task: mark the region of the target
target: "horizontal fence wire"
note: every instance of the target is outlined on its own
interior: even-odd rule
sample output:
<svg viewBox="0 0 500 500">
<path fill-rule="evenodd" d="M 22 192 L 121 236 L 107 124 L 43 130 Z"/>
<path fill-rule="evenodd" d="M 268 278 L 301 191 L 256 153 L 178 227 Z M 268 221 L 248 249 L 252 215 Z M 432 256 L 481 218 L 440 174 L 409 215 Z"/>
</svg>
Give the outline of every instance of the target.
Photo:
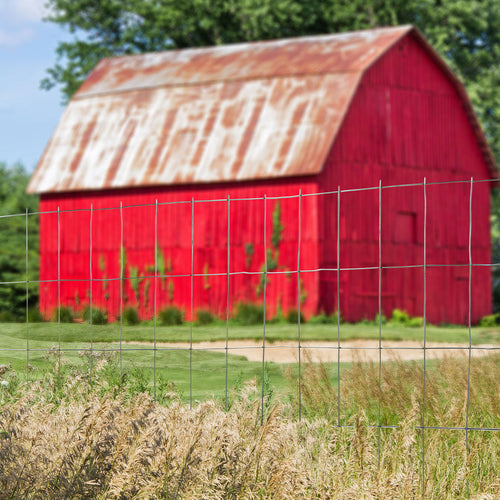
<svg viewBox="0 0 500 500">
<path fill-rule="evenodd" d="M 206 203 L 223 203 L 227 202 L 227 198 L 215 198 L 213 199 L 200 199 L 158 202 L 158 206 L 180 205 Z M 29 212 L 29 216 L 34 216 L 61 213 L 59 214 L 84 212 L 88 212 L 90 208 L 81 208 L 77 209 L 54 210 Z M 422 187 L 422 182 L 411 183 L 382 185 L 381 190 L 404 188 Z M 439 186 L 457 184 L 462 184 L 469 185 L 471 181 L 467 180 L 441 181 L 427 182 L 426 186 Z M 342 188 L 342 193 L 348 193 L 377 191 L 381 188 L 377 185 L 375 186 L 346 189 Z M 316 197 L 330 195 L 338 195 L 340 188 L 339 190 L 308 193 L 302 193 L 301 197 Z M 299 193 L 292 195 L 267 196 L 267 201 L 272 201 L 299 198 Z M 122 205 L 122 209 L 135 208 L 155 207 L 155 202 L 138 204 Z M 237 198 L 231 198 L 232 202 L 249 201 L 262 201 L 264 196 L 255 196 L 257 197 Z M 495 187 L 498 183 L 498 179 L 473 179 L 473 184 L 484 183 L 488 183 Z M 25 212 L 21 213 L 0 215 L 0 219 L 4 219 L 18 217 L 25 217 Z M 111 207 L 95 207 L 93 211 L 101 211 L 120 210 L 120 206 L 115 206 Z"/>
<path fill-rule="evenodd" d="M 400 425 L 383 425 L 383 352 L 409 351 L 422 352 L 423 364 L 420 425 L 413 426 L 421 434 L 421 491 L 424 498 L 429 464 L 426 463 L 427 431 L 451 431 L 464 432 L 466 455 L 469 462 L 471 432 L 499 432 L 500 427 L 470 425 L 471 391 L 471 364 L 474 353 L 500 353 L 500 345 L 472 345 L 473 274 L 485 268 L 493 270 L 500 268 L 500 262 L 474 262 L 472 241 L 473 229 L 473 196 L 475 184 L 495 184 L 497 179 L 477 179 L 431 182 L 424 178 L 423 182 L 387 185 L 379 181 L 377 186 L 345 189 L 340 186 L 334 191 L 299 193 L 280 196 L 232 197 L 167 201 L 156 199 L 154 203 L 124 204 L 114 207 L 101 207 L 90 204 L 89 208 L 61 209 L 53 210 L 0 215 L 0 220 L 25 217 L 25 279 L 0 281 L 0 286 L 24 285 L 26 290 L 26 348 L 0 347 L 0 353 L 26 352 L 26 382 L 32 381 L 30 367 L 35 355 L 46 353 L 47 349 L 36 347 L 29 318 L 29 286 L 57 285 L 57 380 L 60 389 L 62 357 L 64 353 L 87 353 L 89 361 L 89 378 L 91 382 L 96 375 L 93 364 L 98 353 L 118 353 L 120 366 L 120 388 L 124 382 L 124 355 L 130 353 L 153 352 L 153 398 L 157 399 L 159 354 L 185 351 L 189 356 L 189 407 L 195 403 L 193 390 L 194 352 L 224 352 L 224 405 L 227 412 L 230 405 L 230 355 L 243 351 L 261 351 L 261 366 L 260 423 L 264 423 L 267 404 L 266 385 L 268 381 L 266 354 L 285 349 L 295 350 L 298 364 L 297 390 L 298 396 L 297 409 L 299 420 L 303 417 L 302 353 L 317 351 L 336 352 L 337 402 L 335 427 L 353 428 L 341 415 L 346 403 L 341 401 L 341 387 L 344 382 L 342 364 L 346 362 L 341 353 L 377 352 L 376 362 L 378 366 L 377 422 L 368 425 L 377 430 L 378 466 L 382 463 L 382 431 L 398 429 Z M 429 262 L 428 205 L 429 190 L 432 186 L 461 185 L 468 187 L 467 262 Z M 447 268 L 467 271 L 467 346 L 449 344 L 438 346 L 428 342 L 428 272 Z M 427 425 L 429 408 L 426 393 L 430 353 L 443 350 L 467 352 L 467 385 L 464 426 Z M 422 270 L 422 345 L 399 345 L 383 338 L 384 270 Z M 392 190 L 409 188 L 422 189 L 423 219 L 421 243 L 414 243 L 421 253 L 416 262 L 396 265 L 384 262 L 384 225 L 389 224 L 382 217 L 385 195 Z M 375 271 L 377 286 L 376 296 L 378 316 L 374 325 L 379 331 L 374 345 L 349 345 L 349 340 L 342 340 L 341 279 L 348 272 Z M 341 263 L 342 221 L 346 214 L 344 199 L 351 193 L 365 193 L 372 192 L 377 198 L 377 263 L 354 266 Z M 331 324 L 333 345 L 318 341 L 305 342 L 301 335 L 302 276 L 329 272 L 335 279 L 336 324 Z M 305 209 L 306 199 L 336 196 L 336 213 L 327 216 L 335 230 L 335 264 L 309 267 L 301 262 L 301 252 L 304 239 L 302 228 L 307 225 Z M 222 346 L 198 346 L 194 339 L 194 309 L 195 279 L 224 278 L 226 284 L 225 303 L 225 338 Z M 226 268 L 218 272 L 209 271 L 195 272 L 195 205 L 215 203 L 225 207 L 227 227 L 225 248 Z M 190 297 L 189 345 L 163 345 L 158 340 L 157 320 L 160 306 L 158 288 L 164 281 L 189 277 Z M 236 203 L 262 202 L 263 216 L 263 267 L 259 270 L 237 269 L 232 261 L 232 226 L 237 219 L 230 213 Z M 263 316 L 261 344 L 249 345 L 235 339 L 230 342 L 233 285 L 231 279 L 240 277 L 261 279 Z M 190 254 L 184 261 L 190 264 L 189 272 L 174 272 L 159 263 L 159 208 L 174 205 L 187 205 L 190 210 L 190 222 L 182 222 L 190 227 Z M 149 208 L 154 209 L 154 267 L 140 276 L 125 276 L 125 239 L 123 210 Z M 267 341 L 266 336 L 267 316 L 269 296 L 268 283 L 272 276 L 284 276 L 296 279 L 297 325 L 297 341 Z M 128 345 L 124 338 L 124 286 L 144 281 L 153 280 L 153 347 Z M 297 232 L 296 267 L 281 268 L 273 265 L 273 250 L 268 229 L 271 202 L 296 199 L 298 220 Z M 89 277 L 65 277 L 62 271 L 61 218 L 64 214 L 89 213 Z M 82 341 L 78 347 L 63 346 L 61 312 L 64 305 L 60 286 L 72 283 L 89 283 L 89 322 L 90 346 Z M 29 218 L 50 215 L 57 216 L 57 278 L 32 279 L 34 271 L 30 268 L 29 253 L 33 238 L 29 235 Z M 119 211 L 120 234 L 119 269 L 117 276 L 94 276 L 96 250 L 93 239 L 97 214 L 104 211 Z M 119 282 L 119 346 L 103 346 L 95 341 L 95 325 L 93 319 L 93 285 Z M 469 490 L 469 470 L 466 476 L 468 496 Z M 161 365 L 168 372 L 174 367 Z"/>
</svg>

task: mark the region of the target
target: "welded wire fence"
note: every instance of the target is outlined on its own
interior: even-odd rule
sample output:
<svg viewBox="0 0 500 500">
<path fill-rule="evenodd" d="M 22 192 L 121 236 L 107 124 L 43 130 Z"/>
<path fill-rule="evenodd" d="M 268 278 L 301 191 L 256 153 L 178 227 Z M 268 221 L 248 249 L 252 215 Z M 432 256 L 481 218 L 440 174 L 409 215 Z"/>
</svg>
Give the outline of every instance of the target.
<svg viewBox="0 0 500 500">
<path fill-rule="evenodd" d="M 303 418 L 302 383 L 304 363 L 310 363 L 308 352 L 334 352 L 337 394 L 336 426 L 352 427 L 343 414 L 342 388 L 344 359 L 349 351 L 374 352 L 378 370 L 377 418 L 370 424 L 378 431 L 378 456 L 380 465 L 383 429 L 397 429 L 397 424 L 386 424 L 383 417 L 383 364 L 390 359 L 384 352 L 419 351 L 422 361 L 421 412 L 420 425 L 416 427 L 421 434 L 422 491 L 425 496 L 427 435 L 431 432 L 463 432 L 467 451 L 471 432 L 499 432 L 500 427 L 496 421 L 487 426 L 470 425 L 471 366 L 474 350 L 493 355 L 500 353 L 499 345 L 473 345 L 472 326 L 478 320 L 474 302 L 491 295 L 490 279 L 475 284 L 473 274 L 483 277 L 500 265 L 486 258 L 490 255 L 489 234 L 484 241 L 485 229 L 489 232 L 489 190 L 493 181 L 472 179 L 447 182 L 428 182 L 424 179 L 420 183 L 376 186 L 316 193 L 300 191 L 287 195 L 240 198 L 195 199 L 136 204 L 102 207 L 72 208 L 0 216 L 0 222 L 24 217 L 26 237 L 25 275 L 16 280 L 0 282 L 1 287 L 24 286 L 26 295 L 26 346 L 11 347 L 6 339 L 0 347 L 0 355 L 6 363 L 19 352 L 25 353 L 26 382 L 34 379 L 33 363 L 48 351 L 46 346 L 40 346 L 40 337 L 30 338 L 33 327 L 28 312 L 31 287 L 39 287 L 41 303 L 47 285 L 57 291 L 51 322 L 58 379 L 60 385 L 63 356 L 87 352 L 90 378 L 98 376 L 93 365 L 99 353 L 117 353 L 122 384 L 128 364 L 134 365 L 134 357 L 152 353 L 152 395 L 157 399 L 159 379 L 175 369 L 188 389 L 186 400 L 191 407 L 204 395 L 195 386 L 197 377 L 204 378 L 208 374 L 196 370 L 199 353 L 219 352 L 224 356 L 217 369 L 224 373 L 224 387 L 220 390 L 227 410 L 234 379 L 232 354 L 260 351 L 260 393 L 261 423 L 265 416 L 270 351 L 295 349 L 295 355 L 298 419 Z M 457 304 L 445 304 L 436 309 L 435 302 L 440 302 L 438 269 L 459 270 L 459 276 L 449 287 L 460 286 L 463 312 L 460 321 L 467 332 L 467 391 L 465 401 L 465 425 L 448 426 L 428 425 L 427 381 L 429 370 L 429 353 L 439 350 L 464 351 L 464 346 L 429 343 L 428 334 L 430 300 L 435 318 Z M 227 221 L 225 229 L 226 247 L 221 254 L 224 269 L 195 271 L 196 205 L 221 205 Z M 158 340 L 158 315 L 165 302 L 160 303 L 160 283 L 175 279 L 189 280 L 189 290 L 185 304 L 189 329 L 183 343 L 166 345 Z M 126 274 L 124 211 L 136 211 L 144 208 L 152 210 L 154 264 L 146 268 L 141 276 Z M 253 207 L 260 203 L 262 237 L 260 269 L 236 268 L 232 260 L 232 234 L 240 221 L 231 215 L 236 204 Z M 258 300 L 262 307 L 261 338 L 253 345 L 231 337 L 235 304 L 235 278 L 256 279 L 260 285 Z M 189 245 L 184 248 L 184 259 L 189 272 L 176 272 L 162 261 L 159 239 L 159 210 L 174 205 L 187 207 L 188 216 L 182 224 L 189 227 Z M 224 341 L 216 346 L 197 343 L 195 300 L 196 291 L 211 277 L 225 284 L 225 293 L 217 295 L 225 310 L 219 317 L 219 328 L 225 330 Z M 365 272 L 370 281 L 365 299 L 370 303 L 371 327 L 377 328 L 376 345 L 354 346 L 342 338 L 342 317 L 360 315 L 350 305 L 356 292 L 342 276 Z M 93 238 L 97 228 L 96 214 L 111 210 L 119 215 L 119 265 L 117 275 L 95 276 L 97 253 Z M 149 323 L 151 334 L 145 345 L 138 342 L 128 328 L 124 331 L 125 288 L 139 279 L 153 283 Z M 275 324 L 269 316 L 270 306 L 277 313 L 276 295 L 270 298 L 270 278 L 280 276 L 295 277 L 289 301 L 296 311 L 295 340 L 269 343 L 266 337 Z M 29 217 L 56 218 L 54 241 L 57 269 L 42 270 L 42 279 L 33 279 L 28 256 L 34 239 L 29 230 Z M 61 218 L 88 214 L 88 227 L 72 224 L 64 226 L 80 233 L 88 232 L 87 275 L 65 277 L 61 263 L 64 249 Z M 81 325 L 81 331 L 88 331 L 88 342 L 82 339 L 73 346 L 67 342 L 61 312 L 67 304 L 60 290 L 77 283 L 88 284 L 88 322 Z M 421 312 L 421 327 L 413 329 L 420 346 L 387 344 L 384 340 L 384 315 L 389 301 L 403 310 L 408 303 Z M 284 201 L 295 204 L 294 217 L 287 219 L 286 209 L 281 215 L 288 225 L 296 225 L 292 239 L 295 245 L 296 267 L 291 259 L 280 266 L 275 263 L 279 242 L 272 243 L 269 228 L 271 205 Z M 105 286 L 113 282 L 119 285 L 115 308 L 115 324 L 119 325 L 119 335 L 110 342 L 96 341 L 95 309 L 102 307 L 102 297 L 98 307 L 93 292 L 95 283 Z M 309 315 L 328 302 L 336 321 L 330 324 L 329 342 L 303 342 L 303 310 Z M 313 225 L 330 227 L 317 241 L 331 240 L 329 258 L 318 257 L 316 267 L 309 267 L 312 258 L 304 259 L 304 227 Z M 411 279 L 401 285 L 415 289 L 421 297 L 415 297 L 405 291 L 408 300 L 401 305 L 396 294 L 383 291 L 396 271 L 405 272 Z M 316 276 L 320 286 L 323 275 L 330 284 L 328 297 L 317 297 L 317 304 L 307 304 L 303 276 Z M 324 203 L 331 212 L 322 214 L 323 222 L 318 224 L 305 210 L 306 200 Z M 370 220 L 372 237 L 351 235 L 352 221 Z M 355 245 L 368 239 L 373 260 L 356 261 Z M 355 205 L 370 196 L 372 206 L 359 205 L 359 219 L 348 219 Z M 444 290 L 441 299 L 444 303 L 459 292 Z M 188 354 L 171 364 L 165 354 Z M 385 246 L 393 244 L 392 261 L 385 259 Z M 410 190 L 413 202 L 399 210 L 397 204 L 408 198 Z M 443 194 L 458 188 L 454 201 L 448 201 Z M 429 212 L 429 190 L 433 190 L 433 205 Z M 406 260 L 397 261 L 397 256 L 407 251 Z M 455 252 L 450 243 L 453 239 L 460 249 Z M 348 255 L 343 253 L 343 245 L 350 245 Z M 390 206 L 385 212 L 385 199 Z M 490 309 L 491 302 L 481 310 Z"/>
</svg>

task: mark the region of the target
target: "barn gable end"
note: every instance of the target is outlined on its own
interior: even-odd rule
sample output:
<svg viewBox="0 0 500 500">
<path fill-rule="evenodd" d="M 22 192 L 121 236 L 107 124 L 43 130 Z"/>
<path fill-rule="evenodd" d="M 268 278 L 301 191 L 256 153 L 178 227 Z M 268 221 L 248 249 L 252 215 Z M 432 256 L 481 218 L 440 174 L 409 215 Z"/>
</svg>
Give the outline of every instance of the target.
<svg viewBox="0 0 500 500">
<path fill-rule="evenodd" d="M 487 178 L 495 174 L 490 154 L 485 155 L 483 138 L 478 138 L 475 127 L 476 121 L 470 102 L 464 99 L 463 88 L 418 33 L 414 32 L 401 39 L 369 68 L 364 75 L 319 179 L 320 190 L 325 191 L 347 188 L 378 186 L 380 182 L 393 185 L 426 182 L 431 184 L 427 189 L 426 256 L 432 268 L 427 294 L 430 299 L 427 314 L 436 323 L 467 323 L 467 296 L 462 273 L 453 268 L 442 266 L 451 263 L 464 265 L 468 262 L 469 186 L 462 184 L 431 185 L 435 183 Z M 343 268 L 377 268 L 379 264 L 379 202 L 382 206 L 381 232 L 383 277 L 382 282 L 382 309 L 387 316 L 396 307 L 406 309 L 411 315 L 422 316 L 424 308 L 423 246 L 424 240 L 424 196 L 422 186 L 377 191 L 347 193 L 341 197 L 340 228 L 341 247 L 340 262 Z M 378 270 L 358 270 L 340 278 L 341 309 L 348 320 L 374 316 L 378 310 Z M 490 184 L 484 183 L 474 185 L 474 224 L 472 248 L 474 262 L 490 262 L 489 196 Z M 337 264 L 336 233 L 338 199 L 334 196 L 323 199 L 320 214 L 328 214 L 320 223 L 322 244 L 321 268 L 335 268 Z M 489 268 L 474 270 L 472 288 L 475 298 L 472 313 L 474 322 L 491 310 L 491 280 Z M 337 274 L 327 270 L 322 274 L 320 287 L 337 297 Z"/>
</svg>

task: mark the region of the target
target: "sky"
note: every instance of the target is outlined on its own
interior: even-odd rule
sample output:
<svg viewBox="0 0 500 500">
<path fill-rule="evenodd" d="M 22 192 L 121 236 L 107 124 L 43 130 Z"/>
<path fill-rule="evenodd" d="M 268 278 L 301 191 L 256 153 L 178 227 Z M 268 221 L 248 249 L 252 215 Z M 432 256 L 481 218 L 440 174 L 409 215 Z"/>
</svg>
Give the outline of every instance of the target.
<svg viewBox="0 0 500 500">
<path fill-rule="evenodd" d="M 41 21 L 46 13 L 43 5 L 46 0 L 0 0 L 0 161 L 11 165 L 20 161 L 29 172 L 34 169 L 63 112 L 62 97 L 58 87 L 48 91 L 40 90 L 40 82 L 46 75 L 46 69 L 54 65 L 56 58 L 55 51 L 58 41 L 70 38 L 58 25 Z"/>
</svg>

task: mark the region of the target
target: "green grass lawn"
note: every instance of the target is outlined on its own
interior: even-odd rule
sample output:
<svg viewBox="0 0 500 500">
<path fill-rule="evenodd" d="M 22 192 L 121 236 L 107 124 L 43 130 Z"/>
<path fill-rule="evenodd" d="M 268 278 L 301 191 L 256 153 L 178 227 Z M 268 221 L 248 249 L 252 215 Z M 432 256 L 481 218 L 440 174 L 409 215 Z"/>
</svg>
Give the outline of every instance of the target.
<svg viewBox="0 0 500 500">
<path fill-rule="evenodd" d="M 29 336 L 30 342 L 40 341 L 58 343 L 60 331 L 61 341 L 67 343 L 90 343 L 91 329 L 89 323 L 62 323 L 59 330 L 58 323 L 47 322 L 29 324 Z M 439 327 L 427 325 L 427 341 L 449 343 L 467 343 L 469 334 L 467 326 L 455 326 Z M 408 340 L 423 341 L 423 327 L 407 327 L 390 323 L 382 326 L 382 340 Z M 301 324 L 301 340 L 337 341 L 337 324 L 309 324 Z M 378 339 L 379 335 L 378 325 L 358 323 L 360 324 L 340 324 L 340 340 L 365 339 Z M 190 342 L 191 327 L 188 322 L 180 326 L 156 326 L 156 341 L 161 342 Z M 226 323 L 218 323 L 204 326 L 193 325 L 193 331 L 193 342 L 226 340 Z M 154 328 L 152 324 L 141 324 L 136 326 L 122 326 L 122 340 L 126 342 L 154 342 Z M 9 347 L 9 343 L 15 339 L 23 340 L 26 347 L 27 329 L 25 324 L 17 323 L 0 323 L 0 349 Z M 266 339 L 270 341 L 296 340 L 298 333 L 297 325 L 278 323 L 267 323 L 266 328 Z M 99 343 L 114 343 L 120 341 L 120 323 L 92 326 L 92 341 Z M 263 325 L 247 326 L 229 324 L 229 339 L 247 339 L 262 340 Z M 472 327 L 472 344 L 500 343 L 500 328 Z"/>
<path fill-rule="evenodd" d="M 175 384 L 176 389 L 185 401 L 191 396 L 194 401 L 213 396 L 217 398 L 225 396 L 226 357 L 224 351 L 216 352 L 192 351 L 174 348 L 168 350 L 160 348 L 156 352 L 156 368 L 157 386 L 167 382 Z M 61 342 L 61 357 L 63 366 L 79 367 L 85 371 L 90 366 L 88 352 L 90 345 L 90 325 L 86 323 L 80 324 L 34 323 L 29 325 L 29 351 L 30 379 L 40 378 L 51 371 L 58 375 L 56 365 L 59 355 L 59 337 Z M 154 326 L 141 324 L 137 326 L 123 326 L 121 362 L 122 369 L 129 381 L 138 390 L 151 389 L 153 382 L 153 368 L 155 356 L 151 346 L 137 344 L 133 342 L 154 342 Z M 27 329 L 25 324 L 3 322 L 0 326 L 0 364 L 10 365 L 22 377 L 26 376 L 27 352 Z M 117 351 L 120 339 L 120 324 L 92 325 L 92 347 L 98 354 L 103 351 L 110 353 L 115 351 L 113 362 L 119 377 L 120 355 Z M 243 357 L 230 354 L 228 358 L 228 389 L 240 387 L 247 380 L 256 378 L 259 384 L 262 377 L 262 366 L 260 362 L 250 362 Z M 427 340 L 447 343 L 468 343 L 468 328 L 459 326 L 447 327 L 427 326 Z M 337 341 L 337 325 L 303 324 L 301 328 L 302 341 Z M 355 339 L 378 339 L 379 330 L 377 325 L 363 324 L 341 324 L 339 337 L 344 341 Z M 382 340 L 423 340 L 423 328 L 411 328 L 398 325 L 387 324 L 382 326 Z M 190 342 L 191 326 L 187 324 L 171 327 L 157 326 L 156 336 L 157 342 Z M 193 326 L 193 341 L 226 340 L 226 324 L 219 323 L 206 326 Z M 276 342 L 297 339 L 297 325 L 271 323 L 266 325 L 266 339 Z M 266 376 L 270 385 L 278 392 L 286 391 L 289 386 L 283 375 L 284 365 L 268 362 L 266 366 Z M 263 326 L 244 326 L 229 324 L 229 336 L 230 340 L 245 339 L 262 340 Z M 472 343 L 500 343 L 500 332 L 493 328 L 473 327 L 472 332 Z M 331 373 L 332 383 L 336 383 L 337 371 L 336 365 L 332 364 L 327 370 Z M 94 366 L 98 365 L 100 356 L 95 356 Z M 291 364 L 292 371 L 297 372 L 296 364 Z"/>
</svg>

